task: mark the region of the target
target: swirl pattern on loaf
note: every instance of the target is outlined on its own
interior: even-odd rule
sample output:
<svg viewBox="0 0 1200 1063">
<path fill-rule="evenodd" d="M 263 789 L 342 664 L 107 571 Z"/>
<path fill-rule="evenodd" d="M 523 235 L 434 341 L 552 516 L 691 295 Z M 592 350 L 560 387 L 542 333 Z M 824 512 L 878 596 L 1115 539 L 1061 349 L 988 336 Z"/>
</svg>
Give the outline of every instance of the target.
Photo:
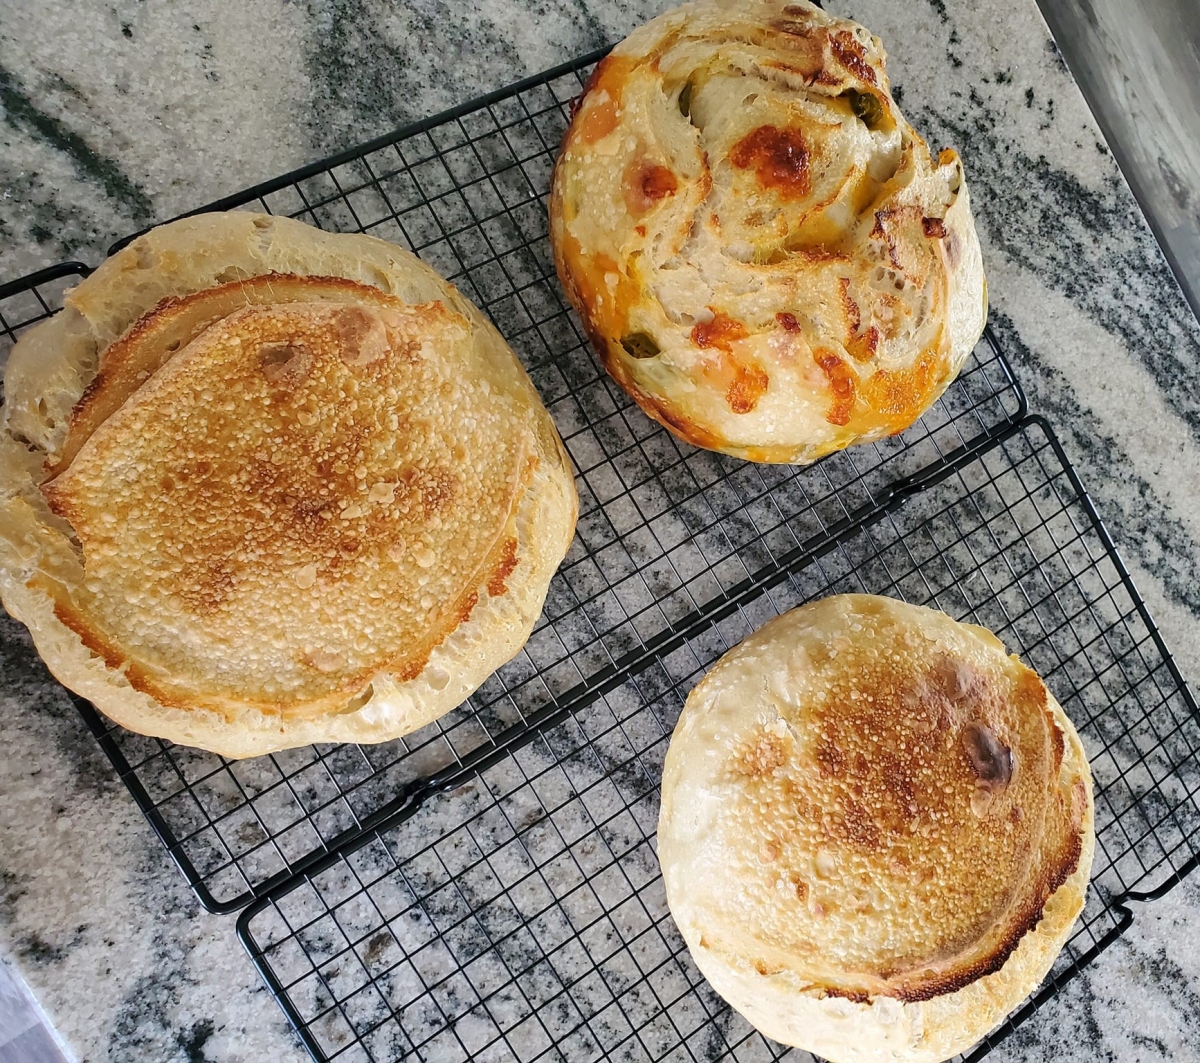
<svg viewBox="0 0 1200 1063">
<path fill-rule="evenodd" d="M 692 444 L 759 461 L 807 463 L 848 445 L 896 433 L 914 423 L 953 379 L 981 334 L 987 310 L 984 277 L 961 162 L 949 148 L 935 158 L 892 100 L 881 42 L 859 25 L 826 14 L 807 2 L 700 0 L 652 20 L 621 43 L 595 70 L 565 138 L 552 185 L 551 233 L 559 276 L 607 369 L 650 415 Z"/>
</svg>

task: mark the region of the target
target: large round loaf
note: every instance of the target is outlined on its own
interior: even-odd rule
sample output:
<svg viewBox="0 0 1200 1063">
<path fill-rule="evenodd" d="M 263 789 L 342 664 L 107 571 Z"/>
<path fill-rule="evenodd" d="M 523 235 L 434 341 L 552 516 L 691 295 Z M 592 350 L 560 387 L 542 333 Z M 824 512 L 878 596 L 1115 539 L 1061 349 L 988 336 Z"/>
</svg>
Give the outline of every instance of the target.
<svg viewBox="0 0 1200 1063">
<path fill-rule="evenodd" d="M 54 675 L 127 728 L 238 757 L 319 741 L 378 742 L 411 732 L 456 707 L 525 643 L 573 534 L 577 505 L 570 464 L 550 418 L 514 353 L 478 309 L 409 252 L 372 237 L 326 233 L 295 221 L 247 213 L 212 213 L 168 224 L 136 239 L 66 295 L 64 311 L 21 337 L 7 364 L 0 448 L 0 594 L 8 611 L 26 625 Z"/>
<path fill-rule="evenodd" d="M 943 613 L 875 596 L 847 595 L 818 600 L 769 622 L 721 659 L 691 693 L 675 730 L 665 762 L 658 847 L 670 910 L 698 966 L 716 990 L 765 1035 L 838 1063 L 945 1060 L 966 1049 L 993 1028 L 1039 984 L 1064 944 L 1084 903 L 1094 848 L 1094 816 L 1090 770 L 1076 730 L 1041 681 L 985 629 L 955 622 Z"/>
<path fill-rule="evenodd" d="M 565 137 L 552 185 L 551 234 L 559 276 L 608 371 L 648 413 L 690 443 L 756 461 L 807 463 L 850 444 L 875 440 L 906 428 L 936 400 L 961 368 L 984 328 L 987 291 L 960 158 L 949 148 L 935 158 L 893 101 L 881 42 L 855 23 L 826 14 L 809 3 L 783 0 L 696 0 L 654 19 L 626 38 L 596 69 Z"/>
</svg>

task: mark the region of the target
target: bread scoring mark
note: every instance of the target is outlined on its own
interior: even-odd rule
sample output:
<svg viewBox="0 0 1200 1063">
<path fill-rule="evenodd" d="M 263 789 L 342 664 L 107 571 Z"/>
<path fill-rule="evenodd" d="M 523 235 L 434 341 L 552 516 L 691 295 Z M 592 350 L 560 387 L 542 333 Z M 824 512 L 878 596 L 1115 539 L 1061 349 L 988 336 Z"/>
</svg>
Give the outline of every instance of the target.
<svg viewBox="0 0 1200 1063">
<path fill-rule="evenodd" d="M 47 459 L 47 475 L 51 476 L 64 469 L 86 437 L 96 406 L 103 401 L 103 397 L 127 359 L 126 350 L 137 346 L 150 333 L 160 327 L 159 322 L 184 304 L 184 300 L 177 297 L 166 297 L 131 325 L 123 335 L 106 349 L 96 374 L 84 389 L 80 398 L 71 411 L 69 436 L 57 463 L 52 467 Z M 183 340 L 171 342 L 168 354 L 178 350 Z M 151 372 L 153 367 L 134 366 L 134 372 Z"/>
<path fill-rule="evenodd" d="M 342 277 L 304 276 L 284 273 L 262 275 L 227 283 L 180 298 L 172 297 L 161 300 L 103 352 L 100 368 L 72 410 L 70 429 L 57 462 L 46 470 L 49 478 L 64 471 L 93 432 L 122 405 L 127 397 L 209 327 L 237 310 L 255 305 L 313 301 L 346 302 L 350 300 L 377 307 L 390 298 L 378 289 Z"/>
<path fill-rule="evenodd" d="M 863 47 L 851 31 L 841 30 L 830 35 L 829 42 L 831 51 L 844 68 L 862 81 L 872 85 L 876 85 L 876 74 L 866 57 Z"/>
<path fill-rule="evenodd" d="M 516 537 L 509 536 L 504 541 L 500 560 L 488 580 L 487 589 L 490 596 L 497 597 L 506 592 L 506 581 L 516 567 L 518 562 L 517 552 L 518 544 Z"/>
<path fill-rule="evenodd" d="M 773 125 L 764 125 L 750 132 L 731 148 L 728 156 L 732 165 L 740 169 L 753 169 L 759 185 L 765 190 L 775 191 L 782 199 L 800 199 L 810 194 L 811 188 L 810 159 L 804 136 L 799 128 L 781 129 Z"/>
<path fill-rule="evenodd" d="M 832 398 L 831 404 L 825 416 L 830 425 L 844 426 L 849 423 L 857 400 L 856 386 L 857 376 L 835 353 L 826 348 L 819 348 L 814 351 L 814 361 L 826 377 Z"/>
<path fill-rule="evenodd" d="M 669 168 L 641 156 L 631 160 L 625 167 L 622 183 L 623 195 L 627 209 L 636 217 L 640 217 L 666 197 L 674 195 L 678 188 L 678 178 Z"/>
<path fill-rule="evenodd" d="M 125 667 L 128 657 L 96 630 L 90 618 L 67 596 L 63 588 L 56 582 L 36 577 L 30 585 L 48 593 L 54 601 L 54 611 L 56 618 L 79 637 L 82 643 L 90 652 L 103 660 L 108 670 L 115 672 Z"/>
<path fill-rule="evenodd" d="M 848 342 L 852 341 L 861 327 L 861 314 L 859 306 L 850 294 L 851 278 L 842 276 L 838 278 L 840 299 L 847 323 L 848 333 Z"/>
<path fill-rule="evenodd" d="M 1021 939 L 1041 922 L 1047 902 L 1077 869 L 1083 848 L 1082 830 L 1076 825 L 1065 842 L 1065 849 L 1052 855 L 1053 863 L 1040 882 L 1035 883 L 1032 895 L 1010 924 L 1004 937 L 987 956 L 954 972 L 938 974 L 930 971 L 927 980 L 900 985 L 889 994 L 906 1003 L 916 1003 L 957 991 L 982 978 L 1000 971 L 1021 943 Z"/>
</svg>

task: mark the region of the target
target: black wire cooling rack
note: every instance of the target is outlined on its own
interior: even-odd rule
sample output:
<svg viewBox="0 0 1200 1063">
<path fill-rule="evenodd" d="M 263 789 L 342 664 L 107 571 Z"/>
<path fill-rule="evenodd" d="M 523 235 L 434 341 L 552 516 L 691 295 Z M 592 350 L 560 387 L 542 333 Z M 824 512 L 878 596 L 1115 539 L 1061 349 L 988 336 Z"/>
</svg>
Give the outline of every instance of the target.
<svg viewBox="0 0 1200 1063">
<path fill-rule="evenodd" d="M 1058 443 L 1044 421 L 1030 418 L 978 450 L 915 482 L 853 526 L 743 589 L 594 699 L 571 709 L 472 772 L 461 772 L 414 804 L 245 910 L 238 933 L 305 1044 L 317 1060 L 439 1059 L 781 1060 L 788 1053 L 759 1036 L 705 984 L 668 914 L 655 849 L 660 774 L 671 731 L 687 693 L 719 656 L 774 615 L 827 594 L 854 591 L 892 595 L 991 628 L 1040 673 L 1079 729 L 1095 778 L 1097 850 L 1087 907 L 1042 991 L 967 1057 L 978 1060 L 1122 932 L 1132 918 L 1127 904 L 1171 883 L 1194 863 L 1200 842 L 1200 729 L 1194 704 Z"/>
<path fill-rule="evenodd" d="M 581 503 L 579 531 L 528 646 L 460 708 L 419 733 L 379 746 L 318 746 L 237 762 L 123 731 L 76 698 L 81 713 L 204 905 L 215 912 L 244 907 L 237 932 L 301 1038 L 317 1060 L 468 1059 L 779 1059 L 782 1051 L 756 1034 L 703 983 L 667 916 L 653 844 L 662 754 L 682 700 L 708 664 L 769 616 L 824 593 L 861 589 L 928 603 L 991 628 L 1041 673 L 1079 727 L 1096 773 L 1099 845 L 1088 909 L 1039 994 L 969 1057 L 978 1058 L 1129 925 L 1128 903 L 1165 889 L 1196 862 L 1198 724 L 1195 704 L 1050 429 L 1033 418 L 990 331 L 947 394 L 911 429 L 896 438 L 832 456 L 807 469 L 753 465 L 685 446 L 646 418 L 598 368 L 554 280 L 544 209 L 554 154 L 594 55 L 208 207 L 288 214 L 330 230 L 370 233 L 409 246 L 486 310 L 524 361 L 555 419 L 574 462 Z M 0 288 L 0 357 L 24 329 L 50 315 L 87 266 L 69 262 Z"/>
<path fill-rule="evenodd" d="M 212 911 L 236 910 L 447 776 L 479 762 L 543 719 L 611 684 L 687 624 L 876 504 L 914 472 L 938 466 L 1025 415 L 1025 401 L 990 332 L 949 390 L 916 426 L 897 437 L 829 457 L 811 469 L 756 465 L 688 447 L 646 417 L 599 367 L 559 290 L 548 243 L 546 203 L 553 160 L 569 118 L 569 108 L 597 56 L 590 56 L 389 137 L 214 204 L 209 209 L 246 208 L 294 216 L 328 230 L 369 233 L 410 247 L 485 309 L 521 357 L 550 409 L 575 465 L 581 512 L 575 542 L 549 590 L 543 617 L 521 654 L 491 677 L 463 707 L 411 736 L 378 746 L 314 746 L 240 762 L 124 731 L 77 698 L 80 710 L 202 902 Z M 74 281 L 87 267 L 68 263 L 0 291 L 0 328 L 9 339 L 59 306 L 64 278 Z"/>
</svg>

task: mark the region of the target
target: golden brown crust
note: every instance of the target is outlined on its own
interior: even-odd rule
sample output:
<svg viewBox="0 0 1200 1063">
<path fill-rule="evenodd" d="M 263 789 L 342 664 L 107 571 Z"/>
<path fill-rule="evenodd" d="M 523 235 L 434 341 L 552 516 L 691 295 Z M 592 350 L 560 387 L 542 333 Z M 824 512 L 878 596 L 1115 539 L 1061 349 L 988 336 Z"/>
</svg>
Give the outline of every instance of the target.
<svg viewBox="0 0 1200 1063">
<path fill-rule="evenodd" d="M 960 162 L 951 150 L 935 159 L 892 102 L 880 43 L 857 25 L 825 14 L 811 5 L 765 0 L 700 0 L 669 12 L 637 30 L 596 67 L 567 132 L 551 185 L 551 237 L 559 276 L 606 368 L 650 415 L 689 442 L 755 460 L 805 463 L 841 447 L 900 431 L 927 409 L 955 376 L 982 331 L 986 303 L 982 269 Z"/>
<path fill-rule="evenodd" d="M 224 708 L 231 700 L 279 712 L 312 714 L 343 705 L 381 671 L 405 673 L 469 617 L 474 592 L 499 562 L 501 534 L 527 484 L 528 431 L 454 353 L 469 344 L 469 322 L 437 302 L 412 306 L 371 289 L 356 302 L 250 302 L 210 323 L 93 430 L 65 471 L 41 488 L 53 512 L 69 521 L 82 547 L 87 581 L 58 616 L 107 657 L 133 662 L 129 682 L 168 706 Z M 158 328 L 142 318 L 130 362 Z M 186 617 L 186 634 L 161 621 L 163 612 Z M 226 657 L 217 673 L 195 662 Z M 95 410 L 107 396 L 103 385 L 91 394 Z M 216 291 L 200 303 L 224 304 L 225 293 Z M 310 293 L 326 286 L 313 280 L 304 286 Z"/>
<path fill-rule="evenodd" d="M 694 690 L 676 728 L 665 766 L 659 847 L 670 906 L 700 968 L 729 1001 L 768 1034 L 833 1059 L 941 1059 L 967 1047 L 1034 988 L 1063 942 L 1081 905 L 1093 844 L 1090 775 L 1072 727 L 1040 681 L 985 631 L 888 599 L 849 595 L 825 599 L 772 621 L 723 658 Z M 858 1049 L 847 1050 L 842 1036 L 856 1029 Z M 993 1004 L 979 1009 L 980 992 Z"/>
<path fill-rule="evenodd" d="M 407 253 L 371 238 L 327 235 L 285 220 L 233 213 L 192 219 L 155 230 L 112 259 L 67 297 L 67 311 L 26 335 L 11 356 L 0 459 L 0 588 L 7 608 L 27 623 L 52 672 L 126 726 L 238 756 L 314 741 L 382 741 L 415 729 L 456 705 L 524 642 L 573 529 L 577 505 L 563 445 L 515 357 L 478 311 Z M 71 360 L 45 366 L 52 334 L 64 340 Z"/>
<path fill-rule="evenodd" d="M 325 302 L 384 307 L 386 296 L 376 288 L 339 277 L 318 277 L 289 274 L 270 274 L 233 281 L 181 297 L 164 298 L 115 342 L 103 350 L 98 371 L 71 412 L 68 435 L 49 475 L 54 475 L 66 468 L 93 431 L 157 370 L 210 325 L 244 306 L 293 302 Z"/>
</svg>

